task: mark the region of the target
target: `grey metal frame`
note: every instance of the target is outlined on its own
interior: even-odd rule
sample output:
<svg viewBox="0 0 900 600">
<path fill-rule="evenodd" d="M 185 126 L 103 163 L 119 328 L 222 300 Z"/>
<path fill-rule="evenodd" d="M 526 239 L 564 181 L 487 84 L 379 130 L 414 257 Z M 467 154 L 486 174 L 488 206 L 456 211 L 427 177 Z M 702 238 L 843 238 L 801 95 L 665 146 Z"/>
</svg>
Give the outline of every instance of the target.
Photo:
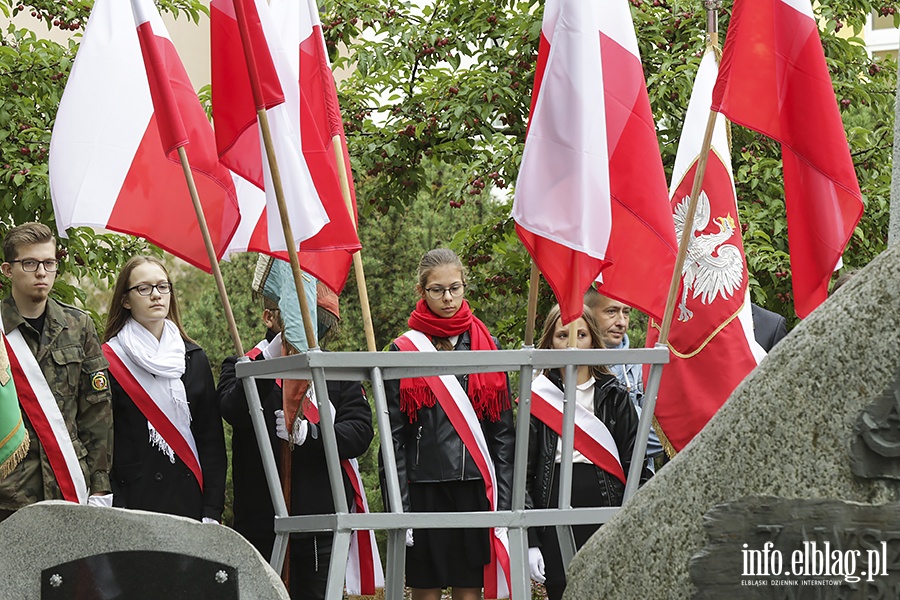
<svg viewBox="0 0 900 600">
<path fill-rule="evenodd" d="M 404 595 L 405 529 L 491 527 L 507 527 L 510 538 L 511 597 L 517 600 L 531 597 L 527 564 L 527 527 L 556 526 L 564 563 L 567 567 L 575 552 L 571 525 L 608 522 L 619 507 L 571 508 L 572 453 L 574 445 L 575 385 L 565 390 L 559 508 L 525 510 L 525 487 L 532 376 L 535 370 L 565 367 L 568 380 L 573 378 L 577 365 L 650 364 L 651 368 L 625 492 L 626 503 L 636 491 L 644 457 L 663 365 L 669 361 L 668 348 L 658 345 L 653 349 L 601 350 L 542 350 L 534 349 L 430 353 L 382 352 L 326 353 L 315 349 L 303 354 L 261 361 L 240 358 L 236 366 L 236 376 L 243 379 L 247 400 L 274 508 L 276 538 L 270 564 L 279 573 L 284 561 L 289 533 L 304 531 L 334 531 L 334 540 L 326 594 L 328 600 L 341 600 L 351 532 L 358 529 L 388 530 L 385 578 L 385 598 L 400 600 Z M 520 377 L 512 503 L 510 511 L 443 513 L 403 513 L 400 492 L 383 381 L 429 375 L 453 375 L 495 371 L 519 371 Z M 255 378 L 312 379 L 319 402 L 320 425 L 336 512 L 328 515 L 289 516 L 281 490 L 275 458 L 269 443 Z M 328 399 L 326 380 L 371 381 L 387 485 L 388 513 L 350 514 L 344 494 L 331 405 Z"/>
</svg>

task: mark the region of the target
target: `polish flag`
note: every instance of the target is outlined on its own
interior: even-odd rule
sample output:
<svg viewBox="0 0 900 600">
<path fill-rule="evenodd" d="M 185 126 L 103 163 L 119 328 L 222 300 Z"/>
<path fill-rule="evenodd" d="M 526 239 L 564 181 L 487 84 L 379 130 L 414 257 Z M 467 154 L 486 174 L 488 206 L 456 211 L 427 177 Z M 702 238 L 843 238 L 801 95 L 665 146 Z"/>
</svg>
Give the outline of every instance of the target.
<svg viewBox="0 0 900 600">
<path fill-rule="evenodd" d="M 581 316 L 584 291 L 602 274 L 605 294 L 655 316 L 662 316 L 674 264 L 676 242 L 663 169 L 629 5 L 626 0 L 546 0 L 529 127 L 516 189 L 513 211 L 517 233 L 561 303 L 563 321 L 567 323 Z"/>
<path fill-rule="evenodd" d="M 719 77 L 713 93 L 712 109 L 721 112 L 734 122 L 775 139 L 782 144 L 785 195 L 795 308 L 799 317 L 805 317 L 827 298 L 829 280 L 862 214 L 863 208 L 860 190 L 810 1 L 806 0 L 735 0 L 723 53 Z"/>
<path fill-rule="evenodd" d="M 291 138 L 298 148 L 302 169 L 311 179 L 303 186 L 321 202 L 328 222 L 313 236 L 299 241 L 301 267 L 336 292 L 342 291 L 348 275 L 353 253 L 361 249 L 354 222 L 348 211 L 342 195 L 331 139 L 335 131 L 341 136 L 349 185 L 355 213 L 355 198 L 333 77 L 327 61 L 317 10 L 314 4 L 273 0 L 270 5 L 258 0 L 255 6 L 264 36 L 263 40 L 276 67 L 280 89 L 286 100 L 284 104 L 268 111 L 270 118 L 274 110 L 283 110 L 290 119 L 296 132 Z M 243 169 L 248 179 L 237 184 L 244 219 L 248 220 L 236 234 L 229 251 L 256 251 L 288 260 L 276 208 L 263 202 L 260 195 L 252 190 L 253 178 L 249 170 Z M 236 22 L 233 16 L 227 18 L 224 8 L 215 15 L 213 49 L 214 69 L 233 69 L 235 58 L 226 58 L 228 53 L 241 52 L 239 66 L 244 64 Z M 251 105 L 249 112 L 244 108 L 244 127 L 256 128 L 255 108 Z M 235 93 L 233 87 L 222 84 L 220 95 L 216 96 L 216 79 L 214 75 L 214 109 L 223 95 Z M 214 0 L 213 6 L 231 7 L 231 0 Z M 218 56 L 218 40 L 225 40 L 225 54 Z M 249 92 L 249 82 L 240 94 L 246 104 Z M 223 100 L 221 110 L 230 110 L 227 101 Z M 297 238 L 296 220 L 292 217 L 292 226 Z M 286 171 L 279 161 L 280 172 Z M 224 31 L 230 31 L 229 37 L 224 37 Z M 243 0 L 248 7 L 252 2 Z"/>
<path fill-rule="evenodd" d="M 217 144 L 222 162 L 240 177 L 265 193 L 259 194 L 239 183 L 239 197 L 244 224 L 232 241 L 229 252 L 252 250 L 270 253 L 287 251 L 272 177 L 258 121 L 257 108 L 266 109 L 292 231 L 294 246 L 318 233 L 329 219 L 316 191 L 311 173 L 301 151 L 299 122 L 292 107 L 297 105 L 299 92 L 291 83 L 297 77 L 290 54 L 275 31 L 275 22 L 266 0 L 213 0 L 210 5 L 212 73 L 212 102 Z M 247 22 L 246 38 L 242 38 L 235 11 L 237 4 L 243 7 Z M 244 42 L 248 44 L 254 67 L 252 71 L 247 68 Z M 254 95 L 252 81 L 256 81 L 258 99 Z"/>
<path fill-rule="evenodd" d="M 662 371 L 655 416 L 671 448 L 679 452 L 705 425 L 765 353 L 754 340 L 748 285 L 748 273 L 741 236 L 725 118 L 717 114 L 709 156 L 681 280 L 669 337 L 670 361 Z M 702 59 L 686 115 L 673 172 L 670 196 L 679 241 L 699 160 L 718 66 L 711 48 Z M 646 347 L 653 347 L 659 338 L 660 323 L 651 318 Z"/>
<path fill-rule="evenodd" d="M 69 227 L 90 226 L 140 236 L 209 273 L 211 266 L 176 149 L 185 147 L 217 257 L 221 257 L 241 218 L 230 173 L 218 162 L 212 129 L 152 0 L 96 0 L 61 102 L 51 140 L 50 161 L 50 186 L 58 230 L 62 238 Z"/>
</svg>

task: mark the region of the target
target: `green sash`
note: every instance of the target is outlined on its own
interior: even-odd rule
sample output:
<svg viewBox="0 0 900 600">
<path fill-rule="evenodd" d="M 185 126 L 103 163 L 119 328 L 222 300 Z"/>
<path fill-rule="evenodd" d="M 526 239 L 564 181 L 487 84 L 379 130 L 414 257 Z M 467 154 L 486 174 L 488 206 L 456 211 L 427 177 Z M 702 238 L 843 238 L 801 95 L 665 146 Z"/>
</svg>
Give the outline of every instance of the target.
<svg viewBox="0 0 900 600">
<path fill-rule="evenodd" d="M 5 344 L 0 342 L 0 396 L 0 480 L 10 474 L 27 453 L 29 448 L 29 439 L 23 422 L 22 415 L 6 354 Z"/>
</svg>

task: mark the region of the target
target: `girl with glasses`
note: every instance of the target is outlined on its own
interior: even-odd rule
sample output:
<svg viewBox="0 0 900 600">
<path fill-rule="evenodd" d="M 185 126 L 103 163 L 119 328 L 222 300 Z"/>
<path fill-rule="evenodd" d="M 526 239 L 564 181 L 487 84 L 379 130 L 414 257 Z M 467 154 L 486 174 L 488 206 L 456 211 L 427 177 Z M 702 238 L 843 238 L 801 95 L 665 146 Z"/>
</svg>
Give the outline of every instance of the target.
<svg viewBox="0 0 900 600">
<path fill-rule="evenodd" d="M 114 443 L 112 481 L 114 506 L 178 515 L 208 522 L 220 522 L 224 506 L 226 459 L 223 429 L 210 365 L 204 352 L 185 332 L 182 326 L 175 289 L 163 264 L 155 257 L 137 256 L 125 264 L 116 282 L 110 306 L 105 334 L 104 355 L 109 359 L 114 421 Z"/>
<path fill-rule="evenodd" d="M 510 509 L 511 500 L 514 430 L 507 376 L 503 373 L 480 373 L 447 378 L 411 378 L 385 381 L 385 386 L 404 512 L 454 512 Z M 442 248 L 427 252 L 420 261 L 416 289 L 419 299 L 407 323 L 411 330 L 393 341 L 390 350 L 412 352 L 476 350 L 495 350 L 499 346 L 484 324 L 473 315 L 465 298 L 465 269 L 455 252 Z M 442 588 L 451 588 L 454 600 L 473 600 L 481 597 L 482 588 L 499 584 L 485 578 L 486 568 L 494 562 L 491 557 L 507 551 L 505 531 L 498 529 L 420 529 L 407 531 L 406 584 L 411 588 L 413 600 L 439 600 Z"/>
</svg>

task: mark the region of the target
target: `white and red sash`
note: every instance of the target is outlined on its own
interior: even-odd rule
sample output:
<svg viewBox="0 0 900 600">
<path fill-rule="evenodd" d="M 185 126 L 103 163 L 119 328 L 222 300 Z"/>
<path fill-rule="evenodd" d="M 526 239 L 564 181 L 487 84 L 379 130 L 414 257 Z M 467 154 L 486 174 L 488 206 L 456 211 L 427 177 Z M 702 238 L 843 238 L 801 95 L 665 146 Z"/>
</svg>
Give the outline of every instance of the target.
<svg viewBox="0 0 900 600">
<path fill-rule="evenodd" d="M 576 403 L 575 410 L 574 448 L 582 454 L 596 466 L 613 475 L 624 484 L 626 479 L 615 440 L 606 425 L 593 414 L 582 406 Z M 541 373 L 532 383 L 532 402 L 531 413 L 561 437 L 563 418 L 564 393 L 545 376 Z"/>
<path fill-rule="evenodd" d="M 175 409 L 170 399 L 168 387 L 164 379 L 158 379 L 129 359 L 118 340 L 114 338 L 103 345 L 103 354 L 108 360 L 110 373 L 149 422 L 163 438 L 169 446 L 195 476 L 202 492 L 203 488 L 203 476 L 195 441 L 190 430 L 181 431 L 175 423 L 181 421 L 172 419 L 168 412 Z"/>
<path fill-rule="evenodd" d="M 83 504 L 87 503 L 88 491 L 87 484 L 63 415 L 40 367 L 20 331 L 17 327 L 4 336 L 12 374 L 15 382 L 19 402 L 32 425 L 47 456 L 63 498 L 68 501 Z"/>
<path fill-rule="evenodd" d="M 351 539 L 346 572 L 346 589 L 348 595 L 375 595 L 377 588 L 384 588 L 384 574 L 373 530 L 354 530 L 351 535 Z M 340 464 L 350 480 L 354 494 L 354 505 L 349 509 L 351 513 L 368 514 L 368 505 L 357 461 L 356 459 L 343 459 Z M 319 424 L 319 415 L 316 398 L 314 392 L 307 395 L 311 403 L 304 408 L 304 416 L 312 423 Z M 334 415 L 334 408 L 332 403 L 332 412 Z"/>
<path fill-rule="evenodd" d="M 423 377 L 462 440 L 466 449 L 473 458 L 484 480 L 487 498 L 492 511 L 497 509 L 497 482 L 493 462 L 479 421 L 470 400 L 455 375 Z M 511 578 L 508 537 L 504 529 L 498 530 L 492 527 L 490 531 L 491 549 L 491 561 L 485 566 L 484 579 L 484 598 L 509 598 L 511 586 Z M 411 351 L 434 352 L 435 348 L 427 336 L 419 331 L 410 330 L 394 341 L 395 345 L 402 351 Z"/>
</svg>

